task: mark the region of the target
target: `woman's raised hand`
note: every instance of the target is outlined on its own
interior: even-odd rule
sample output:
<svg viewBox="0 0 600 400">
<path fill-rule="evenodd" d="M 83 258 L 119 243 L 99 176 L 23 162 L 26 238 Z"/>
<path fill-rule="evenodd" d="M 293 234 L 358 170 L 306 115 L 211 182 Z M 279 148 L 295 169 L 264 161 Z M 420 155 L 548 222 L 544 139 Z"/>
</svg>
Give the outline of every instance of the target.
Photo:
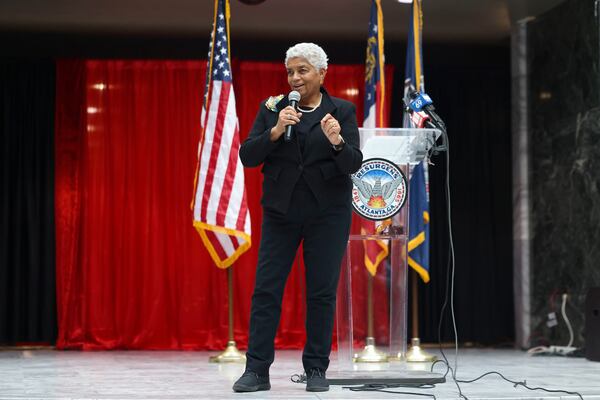
<svg viewBox="0 0 600 400">
<path fill-rule="evenodd" d="M 285 131 L 285 127 L 289 125 L 293 125 L 297 124 L 300 120 L 302 113 L 297 112 L 292 106 L 288 106 L 280 111 L 276 125 L 272 128 L 271 133 L 271 141 L 277 141 Z"/>
</svg>

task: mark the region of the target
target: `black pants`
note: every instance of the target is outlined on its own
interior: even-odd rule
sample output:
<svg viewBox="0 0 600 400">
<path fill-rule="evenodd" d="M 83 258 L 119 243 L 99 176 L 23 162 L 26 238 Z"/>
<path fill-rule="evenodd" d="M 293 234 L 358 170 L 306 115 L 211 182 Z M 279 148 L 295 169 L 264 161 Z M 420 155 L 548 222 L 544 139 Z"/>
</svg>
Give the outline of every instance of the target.
<svg viewBox="0 0 600 400">
<path fill-rule="evenodd" d="M 274 341 L 281 313 L 281 305 L 284 287 L 299 245 L 303 241 L 304 257 L 306 276 L 306 297 L 307 301 L 306 320 L 307 341 L 304 348 L 302 359 L 305 371 L 315 367 L 326 370 L 329 364 L 335 312 L 337 286 L 339 278 L 340 266 L 347 244 L 351 220 L 351 204 L 333 205 L 324 210 L 319 211 L 315 197 L 305 185 L 299 184 L 294 193 L 288 213 L 285 215 L 265 209 L 264 213 L 255 287 L 252 301 L 249 343 L 246 368 L 262 375 L 268 375 L 269 368 L 274 359 Z"/>
</svg>

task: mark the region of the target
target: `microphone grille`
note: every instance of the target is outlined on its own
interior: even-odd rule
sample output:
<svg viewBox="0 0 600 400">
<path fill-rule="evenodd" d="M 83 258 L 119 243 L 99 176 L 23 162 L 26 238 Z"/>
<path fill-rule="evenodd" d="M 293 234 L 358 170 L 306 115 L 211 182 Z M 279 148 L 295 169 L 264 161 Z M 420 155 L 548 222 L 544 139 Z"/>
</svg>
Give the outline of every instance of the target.
<svg viewBox="0 0 600 400">
<path fill-rule="evenodd" d="M 301 96 L 299 92 L 297 91 L 291 91 L 288 96 L 288 100 L 290 101 L 294 101 L 299 102 L 301 98 Z"/>
</svg>

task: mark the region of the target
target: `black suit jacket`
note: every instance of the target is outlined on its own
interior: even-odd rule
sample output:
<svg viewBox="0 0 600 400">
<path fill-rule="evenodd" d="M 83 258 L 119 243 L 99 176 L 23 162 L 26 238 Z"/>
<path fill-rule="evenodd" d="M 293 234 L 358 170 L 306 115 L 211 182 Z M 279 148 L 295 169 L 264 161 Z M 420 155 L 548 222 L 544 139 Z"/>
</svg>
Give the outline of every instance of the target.
<svg viewBox="0 0 600 400">
<path fill-rule="evenodd" d="M 277 104 L 277 112 L 268 109 L 263 101 L 248 138 L 241 144 L 240 153 L 241 162 L 247 167 L 255 167 L 263 164 L 262 171 L 264 175 L 262 205 L 266 208 L 272 209 L 285 214 L 288 210 L 292 194 L 299 179 L 302 175 L 317 199 L 320 210 L 334 204 L 350 204 L 352 185 L 349 174 L 356 172 L 361 167 L 362 157 L 354 105 L 345 100 L 329 96 L 325 90 L 321 88 L 323 95 L 321 106 L 325 112 L 330 114 L 339 121 L 342 135 L 346 143 L 342 150 L 338 152 L 334 150 L 322 130 L 319 121 L 312 125 L 305 140 L 303 153 L 301 152 L 296 136 L 289 142 L 284 142 L 283 135 L 275 142 L 270 141 L 270 130 L 276 125 L 279 112 L 289 104 L 286 97 Z"/>
</svg>

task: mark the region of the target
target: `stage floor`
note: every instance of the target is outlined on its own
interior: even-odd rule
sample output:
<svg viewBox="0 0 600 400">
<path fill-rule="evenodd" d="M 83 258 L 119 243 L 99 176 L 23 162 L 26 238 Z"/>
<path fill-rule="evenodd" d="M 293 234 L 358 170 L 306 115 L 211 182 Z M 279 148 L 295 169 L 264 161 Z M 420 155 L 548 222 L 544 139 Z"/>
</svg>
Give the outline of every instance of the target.
<svg viewBox="0 0 600 400">
<path fill-rule="evenodd" d="M 372 392 L 353 392 L 334 385 L 329 392 L 307 393 L 303 385 L 291 382 L 290 375 L 301 372 L 301 353 L 297 351 L 278 351 L 271 372 L 272 391 L 247 394 L 232 393 L 231 386 L 244 369 L 242 365 L 217 365 L 208 363 L 209 352 L 115 351 L 103 352 L 53 351 L 49 350 L 23 351 L 0 351 L 0 399 L 213 399 L 392 399 L 424 399 L 428 397 Z M 600 400 L 600 364 L 579 358 L 549 357 L 531 357 L 520 351 L 467 349 L 459 351 L 458 379 L 472 379 L 490 370 L 496 370 L 515 381 L 526 381 L 529 386 L 580 392 L 586 400 Z M 556 393 L 547 393 L 518 388 L 496 376 L 488 376 L 475 383 L 461 385 L 464 394 L 470 399 L 578 399 L 579 397 Z M 449 375 L 446 382 L 431 389 L 395 389 L 405 391 L 433 394 L 440 400 L 458 398 L 458 390 Z M 436 365 L 436 372 L 444 372 L 443 365 Z M 335 365 L 331 365 L 328 375 L 334 375 Z M 448 349 L 448 356 L 453 355 L 453 350 Z M 399 365 L 393 368 L 404 368 Z"/>
</svg>

